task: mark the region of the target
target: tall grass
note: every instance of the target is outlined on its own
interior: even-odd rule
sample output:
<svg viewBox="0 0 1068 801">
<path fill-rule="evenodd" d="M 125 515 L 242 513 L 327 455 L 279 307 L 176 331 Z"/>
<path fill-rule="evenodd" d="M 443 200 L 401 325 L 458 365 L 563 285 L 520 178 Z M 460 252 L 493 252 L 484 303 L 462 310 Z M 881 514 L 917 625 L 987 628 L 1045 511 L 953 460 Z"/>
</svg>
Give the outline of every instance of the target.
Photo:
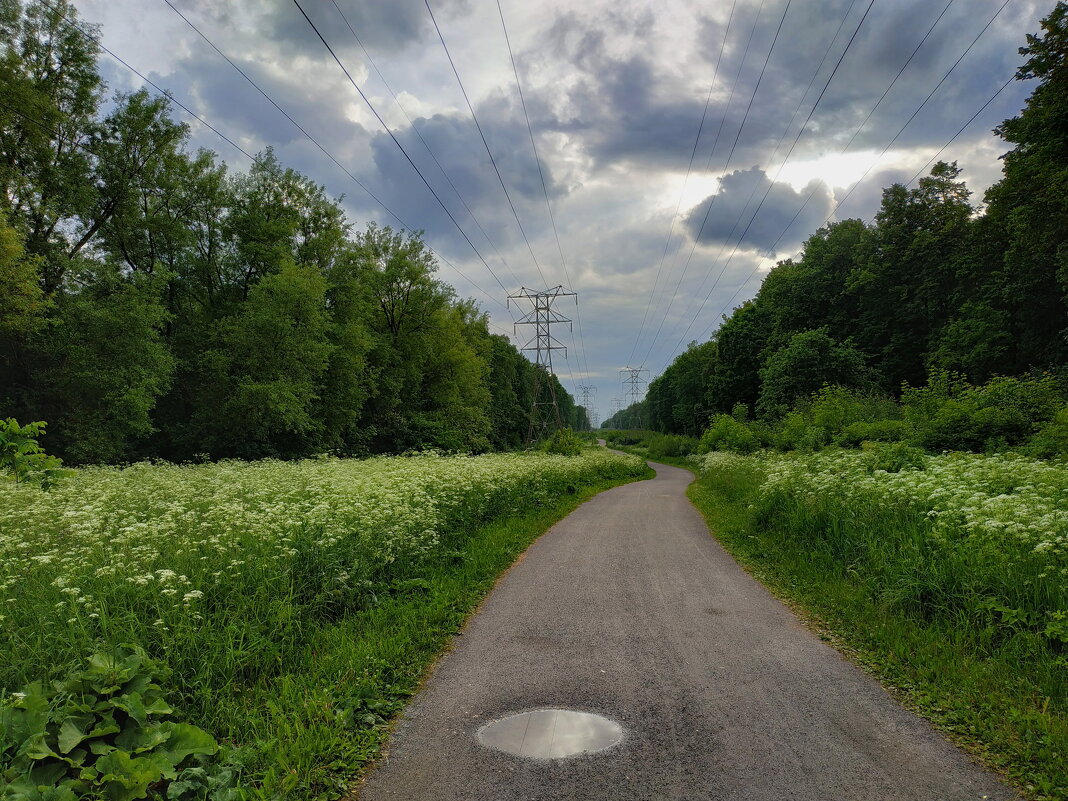
<svg viewBox="0 0 1068 801">
<path fill-rule="evenodd" d="M 690 492 L 723 543 L 767 583 L 819 615 L 931 717 L 982 751 L 991 764 L 1007 771 L 1035 798 L 1068 798 L 1068 544 L 1068 467 L 1010 455 L 986 456 L 959 454 L 922 458 L 922 469 L 881 470 L 879 453 L 833 451 L 815 454 L 741 456 L 716 452 L 695 459 L 703 475 Z"/>
<path fill-rule="evenodd" d="M 58 679 L 102 646 L 136 642 L 174 670 L 169 695 L 184 718 L 227 740 L 259 750 L 260 777 L 269 791 L 296 798 L 331 797 L 377 739 L 376 728 L 413 686 L 426 663 L 492 580 L 551 518 L 589 488 L 644 475 L 640 460 L 591 449 L 576 457 L 528 454 L 451 457 L 427 455 L 358 461 L 334 459 L 183 466 L 146 464 L 81 470 L 50 492 L 12 484 L 0 484 L 0 688 L 15 689 L 31 681 Z"/>
</svg>

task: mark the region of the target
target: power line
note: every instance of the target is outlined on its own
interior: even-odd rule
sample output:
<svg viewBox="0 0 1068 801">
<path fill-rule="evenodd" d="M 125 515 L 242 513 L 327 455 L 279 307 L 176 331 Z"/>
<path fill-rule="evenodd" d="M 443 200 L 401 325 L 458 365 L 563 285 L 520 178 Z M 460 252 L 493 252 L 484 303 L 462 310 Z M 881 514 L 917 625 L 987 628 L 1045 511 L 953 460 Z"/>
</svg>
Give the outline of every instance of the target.
<svg viewBox="0 0 1068 801">
<path fill-rule="evenodd" d="M 243 69 L 224 52 L 199 28 L 169 0 L 163 0 L 196 34 L 228 64 L 232 66 L 242 78 L 248 81 L 257 92 L 287 120 L 325 156 L 370 198 L 376 203 L 405 230 L 412 232 L 417 231 L 396 213 L 329 151 L 283 108 Z M 447 266 L 490 300 L 506 311 L 507 307 L 500 299 L 491 295 L 479 284 L 472 280 L 445 256 L 424 242 L 426 249 L 435 255 Z"/>
<path fill-rule="evenodd" d="M 1005 0 L 959 57 L 877 157 L 844 197 L 836 203 L 824 221 L 824 224 L 832 218 L 837 210 L 891 147 L 973 48 L 980 38 L 997 18 L 1008 4 L 1010 0 Z M 858 128 L 842 153 L 850 146 L 863 127 L 907 67 L 935 27 L 945 14 L 952 2 L 951 0 L 932 24 L 918 46 L 913 51 L 875 106 Z M 817 187 L 814 187 L 805 200 L 769 249 L 774 250 L 815 194 Z M 701 308 L 690 322 L 668 357 L 670 359 L 678 350 L 690 329 L 699 317 Z M 759 268 L 759 262 L 728 302 L 732 302 L 737 295 Z M 714 320 L 705 331 L 710 331 L 715 324 Z M 702 302 L 701 309 L 708 299 L 710 292 Z M 741 238 L 735 248 L 735 253 L 740 243 Z"/>
<path fill-rule="evenodd" d="M 1005 0 L 995 13 L 936 85 L 885 147 L 877 158 L 854 184 L 842 199 L 836 203 L 831 212 L 832 216 L 845 201 L 898 139 L 908 126 L 918 115 L 965 57 L 1012 0 Z"/>
<path fill-rule="evenodd" d="M 741 123 L 739 127 L 727 158 L 726 165 L 729 166 L 753 105 L 780 34 L 791 4 L 792 0 L 787 0 L 782 17 L 778 25 L 766 58 L 759 75 Z M 704 226 L 707 221 L 707 213 L 695 238 L 699 240 Z"/>
<path fill-rule="evenodd" d="M 519 284 L 519 279 L 479 220 L 454 182 L 422 134 L 364 45 L 357 32 L 350 22 L 347 16 L 335 0 L 330 0 L 361 50 L 368 63 L 374 71 L 408 122 L 411 130 L 417 137 L 450 187 L 506 269 L 511 273 L 514 280 Z"/>
<path fill-rule="evenodd" d="M 711 296 L 753 224 L 776 183 L 783 169 L 788 162 L 820 103 L 854 42 L 876 1 L 870 0 L 869 4 L 821 91 L 794 139 L 783 161 L 768 185 L 752 216 L 739 237 L 730 255 L 724 264 L 698 309 L 695 319 L 699 315 L 707 301 Z M 758 186 L 754 186 L 747 201 L 726 240 L 729 241 L 746 213 Z"/>
<path fill-rule="evenodd" d="M 925 165 L 913 175 L 904 186 L 908 187 L 927 170 L 927 169 L 963 132 L 969 128 L 980 115 L 984 111 L 1017 79 L 1013 76 L 1000 86 L 990 98 L 975 112 L 971 116 L 965 124 L 947 141 Z M 724 305 L 720 312 L 722 314 L 754 276 L 760 267 L 759 263 L 748 275 L 732 296 Z M 714 321 L 705 331 L 702 336 L 710 332 L 715 323 Z M 875 216 L 869 219 L 867 224 L 874 222 Z"/>
<path fill-rule="evenodd" d="M 917 180 L 921 174 L 925 173 L 932 163 L 938 159 L 941 155 L 975 120 L 998 97 L 1016 80 L 1015 74 L 1007 80 L 968 120 L 947 143 L 940 148 L 912 177 L 906 184 L 907 187 Z"/>
<path fill-rule="evenodd" d="M 791 117 L 790 121 L 784 129 L 780 136 L 773 153 L 777 153 L 783 139 L 788 131 L 792 126 L 821 70 L 829 57 L 832 49 L 839 36 L 844 25 L 856 4 L 857 0 L 852 0 L 845 13 L 840 21 L 835 33 L 831 39 L 819 64 L 814 71 L 809 83 L 801 97 Z M 658 327 L 643 359 L 643 364 L 647 362 L 663 329 L 665 323 L 687 273 L 699 240 L 695 238 L 693 245 L 685 263 L 684 267 L 667 306 L 660 320 Z M 751 201 L 757 187 L 755 186 L 746 204 L 746 209 Z M 702 281 L 700 286 L 697 291 L 699 293 L 703 289 L 704 283 L 707 279 L 707 273 Z M 722 246 L 716 259 L 721 258 L 726 246 Z M 712 204 L 714 197 L 710 201 L 708 209 L 706 211 L 706 220 Z M 689 308 L 693 308 L 691 303 L 685 314 L 689 315 Z M 726 172 L 727 164 L 724 165 L 724 173 Z M 730 235 L 733 235 L 733 228 Z"/>
<path fill-rule="evenodd" d="M 125 67 L 155 89 L 157 93 L 170 103 L 178 107 L 202 124 L 249 159 L 255 161 L 254 157 L 202 117 L 174 97 L 166 90 L 161 87 L 105 46 L 99 39 L 83 29 L 76 23 L 49 4 L 46 0 L 41 1 L 51 11 L 58 14 L 63 21 L 81 35 L 120 64 Z"/>
<path fill-rule="evenodd" d="M 418 230 L 407 223 L 383 201 L 378 197 L 278 103 L 244 70 L 223 51 L 197 26 L 169 0 L 163 1 L 203 40 L 250 84 L 307 139 L 313 144 L 340 170 L 404 229 L 413 232 Z M 441 253 L 435 250 L 429 244 L 424 243 L 429 251 L 478 291 L 490 300 L 507 311 L 507 306 L 496 297 L 487 292 Z M 248 156 L 254 161 L 254 157 Z"/>
<path fill-rule="evenodd" d="M 545 177 L 532 129 L 527 107 L 503 12 L 500 0 L 496 0 L 505 40 L 516 81 L 518 93 L 539 175 L 547 210 L 552 227 L 557 247 L 568 288 L 574 291 L 574 286 L 571 280 L 551 204 L 549 199 Z M 583 339 L 581 315 L 576 306 L 576 316 L 577 320 L 580 346 L 580 352 L 587 377 L 590 372 Z"/>
<path fill-rule="evenodd" d="M 791 4 L 791 0 L 787 0 L 784 11 L 777 28 L 767 55 L 763 64 L 753 91 L 731 147 L 718 180 L 722 184 L 752 108 L 760 86 L 773 53 Z M 713 197 L 706 208 L 705 213 L 697 233 L 694 238 L 694 242 L 684 268 L 683 274 L 685 274 L 704 229 L 707 224 L 713 203 L 715 198 Z M 750 35 L 750 44 L 757 25 L 755 21 L 753 30 Z M 763 0 L 757 16 L 757 23 L 759 20 L 759 16 L 764 4 Z M 739 77 L 741 70 L 739 66 Z"/>
<path fill-rule="evenodd" d="M 454 225 L 503 290 L 507 292 L 506 287 L 486 260 L 426 178 L 414 161 L 359 86 L 352 77 L 348 70 L 325 38 L 300 4 L 299 0 L 293 0 L 294 4 L 333 58 L 351 84 L 404 156 L 419 177 Z"/>
<path fill-rule="evenodd" d="M 428 0 L 424 0 L 425 4 L 447 57 L 465 100 L 495 172 L 528 250 L 544 285 L 548 285 L 539 263 L 535 255 L 510 195 L 476 114 L 472 103 L 466 91 L 450 52 L 439 27 Z"/>
<path fill-rule="evenodd" d="M 698 130 L 690 156 L 682 188 L 680 192 L 676 207 L 670 221 L 668 233 L 641 324 L 637 333 L 632 350 L 628 358 L 628 362 L 632 360 L 646 323 L 669 247 L 674 229 L 675 222 L 679 214 L 704 126 L 710 101 L 718 78 L 718 73 L 729 32 L 738 0 L 734 0 L 732 5 L 714 70 L 714 74 L 707 93 Z"/>
</svg>

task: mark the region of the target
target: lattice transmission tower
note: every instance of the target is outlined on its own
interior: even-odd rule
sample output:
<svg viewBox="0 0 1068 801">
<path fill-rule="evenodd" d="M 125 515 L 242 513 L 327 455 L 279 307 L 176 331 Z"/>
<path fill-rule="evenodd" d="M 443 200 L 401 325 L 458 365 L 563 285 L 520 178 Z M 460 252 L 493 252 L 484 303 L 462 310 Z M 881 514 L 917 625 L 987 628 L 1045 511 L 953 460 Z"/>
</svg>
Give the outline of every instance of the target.
<svg viewBox="0 0 1068 801">
<path fill-rule="evenodd" d="M 647 379 L 643 377 L 642 373 L 649 373 L 648 368 L 641 367 L 635 368 L 628 366 L 620 371 L 622 383 L 627 388 L 625 392 L 629 406 L 634 406 L 642 400 L 643 394 L 643 387 L 647 383 Z M 640 412 L 637 417 L 637 428 L 642 428 L 642 422 Z"/>
<path fill-rule="evenodd" d="M 513 301 L 531 303 L 531 310 L 513 324 L 517 334 L 519 325 L 534 325 L 534 334 L 520 350 L 533 351 L 535 368 L 533 394 L 527 440 L 530 444 L 542 438 L 550 427 L 561 429 L 562 425 L 553 377 L 552 357 L 553 351 L 563 351 L 566 359 L 567 349 L 552 333 L 552 325 L 567 324 L 571 330 L 572 321 L 562 315 L 552 307 L 559 298 L 574 297 L 577 306 L 577 294 L 559 286 L 544 291 L 532 290 L 524 287 L 518 292 L 508 296 L 508 306 Z M 543 399 L 542 380 L 548 385 L 548 398 Z"/>
<path fill-rule="evenodd" d="M 591 405 L 591 398 L 596 395 L 597 389 L 596 385 L 584 385 L 577 385 L 578 392 L 581 394 L 583 408 L 584 408 L 588 424 L 591 429 L 596 428 L 593 419 L 596 414 Z"/>
</svg>

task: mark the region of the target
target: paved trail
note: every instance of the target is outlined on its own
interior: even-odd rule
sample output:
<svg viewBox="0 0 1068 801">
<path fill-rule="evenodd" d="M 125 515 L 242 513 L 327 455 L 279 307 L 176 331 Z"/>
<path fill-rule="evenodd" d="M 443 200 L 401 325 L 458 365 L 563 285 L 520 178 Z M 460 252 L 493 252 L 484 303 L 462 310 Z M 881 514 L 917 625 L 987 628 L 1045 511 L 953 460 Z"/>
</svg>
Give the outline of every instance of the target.
<svg viewBox="0 0 1068 801">
<path fill-rule="evenodd" d="M 534 799 L 728 801 L 953 801 L 1016 797 L 918 718 L 901 708 L 881 687 L 804 628 L 790 612 L 743 571 L 715 541 L 684 493 L 692 475 L 678 468 L 656 465 L 657 479 L 614 488 L 584 504 L 539 540 L 503 579 L 406 712 L 383 759 L 360 791 L 362 801 L 513 801 Z M 559 760 L 528 760 L 481 746 L 475 736 L 481 725 L 511 713 L 545 707 L 564 707 L 602 714 L 623 725 L 624 740 L 608 751 Z"/>
</svg>

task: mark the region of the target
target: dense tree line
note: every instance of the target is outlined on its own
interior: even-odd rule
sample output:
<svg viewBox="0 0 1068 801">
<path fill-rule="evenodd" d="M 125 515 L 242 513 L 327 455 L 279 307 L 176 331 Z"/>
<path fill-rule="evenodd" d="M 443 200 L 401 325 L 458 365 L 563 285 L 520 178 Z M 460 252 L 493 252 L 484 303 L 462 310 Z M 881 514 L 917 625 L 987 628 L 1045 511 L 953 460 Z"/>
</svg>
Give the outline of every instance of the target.
<svg viewBox="0 0 1068 801">
<path fill-rule="evenodd" d="M 270 150 L 259 155 L 247 173 L 232 173 L 209 151 L 189 149 L 189 129 L 172 118 L 167 101 L 143 91 L 109 97 L 97 66 L 97 46 L 65 20 L 77 17 L 69 2 L 0 2 L 0 417 L 49 421 L 48 447 L 73 462 L 117 461 L 146 456 L 169 458 L 295 456 L 328 450 L 356 454 L 430 447 L 466 451 L 520 447 L 526 437 L 535 368 L 504 337 L 490 334 L 486 315 L 435 276 L 435 259 L 418 237 L 371 225 L 357 232 L 325 189 L 280 163 Z M 580 427 L 586 416 L 556 381 L 566 423 Z"/>
<path fill-rule="evenodd" d="M 884 190 L 880 210 L 871 225 L 852 218 L 826 225 L 808 239 L 799 258 L 782 261 L 768 274 L 755 298 L 732 311 L 709 342 L 693 344 L 650 384 L 646 400 L 604 422 L 606 427 L 630 428 L 640 425 L 659 431 L 698 436 L 715 414 L 737 413 L 738 408 L 772 421 L 826 384 L 897 395 L 905 384 L 922 387 L 929 374 L 954 374 L 980 384 L 995 376 L 1051 372 L 1065 380 L 1068 362 L 1068 4 L 1061 2 L 1043 23 L 1043 35 L 1028 37 L 1018 78 L 1038 81 L 1021 114 L 999 126 L 996 132 L 1013 147 L 1004 157 L 1003 178 L 988 190 L 982 207 L 974 204 L 955 164 L 940 162 L 912 189 L 898 184 Z"/>
</svg>

